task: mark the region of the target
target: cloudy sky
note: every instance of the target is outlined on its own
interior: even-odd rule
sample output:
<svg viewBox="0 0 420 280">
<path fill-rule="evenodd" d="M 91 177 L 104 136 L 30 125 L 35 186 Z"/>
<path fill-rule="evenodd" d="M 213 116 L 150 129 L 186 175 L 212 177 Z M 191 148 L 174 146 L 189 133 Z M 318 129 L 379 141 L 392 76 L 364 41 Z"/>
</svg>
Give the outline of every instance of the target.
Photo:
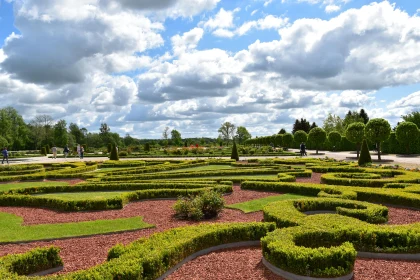
<svg viewBox="0 0 420 280">
<path fill-rule="evenodd" d="M 217 130 L 224 121 L 247 127 L 253 136 L 275 134 L 283 127 L 290 131 L 295 119 L 303 117 L 320 125 L 329 112 L 343 117 L 347 111 L 365 109 L 370 117 L 385 117 L 395 126 L 401 115 L 420 110 L 420 2 L 416 0 L 400 0 L 377 2 L 365 0 L 61 0 L 0 0 L 0 87 L 1 107 L 12 106 L 29 122 L 37 114 L 50 114 L 55 120 L 64 119 L 97 133 L 101 122 L 105 122 L 111 127 L 111 131 L 143 138 L 160 138 L 165 126 L 179 130 L 183 137 L 217 137 Z"/>
</svg>

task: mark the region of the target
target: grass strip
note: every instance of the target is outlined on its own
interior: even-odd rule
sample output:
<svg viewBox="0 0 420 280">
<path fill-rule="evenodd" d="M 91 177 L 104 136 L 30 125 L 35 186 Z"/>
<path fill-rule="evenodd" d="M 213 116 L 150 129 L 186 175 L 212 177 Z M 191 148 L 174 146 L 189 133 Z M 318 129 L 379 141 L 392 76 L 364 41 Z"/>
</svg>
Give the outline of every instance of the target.
<svg viewBox="0 0 420 280">
<path fill-rule="evenodd" d="M 0 232 L 0 242 L 11 242 L 30 241 L 46 239 L 51 239 L 82 236 L 100 234 L 131 230 L 142 229 L 152 227 L 150 224 L 143 222 L 143 217 L 135 217 L 110 220 L 103 220 L 89 221 L 74 223 L 42 224 L 38 225 L 22 226 L 23 218 L 9 213 L 0 212 L 0 228 L 2 229 Z"/>
<path fill-rule="evenodd" d="M 226 208 L 237 209 L 243 211 L 244 213 L 248 213 L 260 211 L 268 204 L 272 202 L 282 201 L 284 200 L 291 199 L 306 198 L 309 196 L 305 196 L 296 194 L 283 194 L 281 195 L 271 196 L 263 198 L 253 200 L 235 204 L 227 205 Z"/>
</svg>

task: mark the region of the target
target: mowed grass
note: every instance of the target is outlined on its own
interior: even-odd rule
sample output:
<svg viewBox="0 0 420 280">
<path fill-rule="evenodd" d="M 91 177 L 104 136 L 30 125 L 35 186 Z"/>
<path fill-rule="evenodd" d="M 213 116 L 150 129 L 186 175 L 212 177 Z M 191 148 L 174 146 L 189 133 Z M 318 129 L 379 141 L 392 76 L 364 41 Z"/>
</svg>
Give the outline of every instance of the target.
<svg viewBox="0 0 420 280">
<path fill-rule="evenodd" d="M 2 192 L 14 189 L 27 188 L 33 187 L 50 186 L 60 186 L 69 185 L 69 183 L 67 182 L 43 182 L 39 181 L 41 182 L 30 182 L 14 183 L 0 184 L 0 192 Z"/>
<path fill-rule="evenodd" d="M 46 224 L 26 226 L 22 226 L 23 219 L 15 215 L 8 213 L 0 212 L 0 242 L 7 242 L 30 241 L 46 239 L 52 239 L 100 234 L 148 228 L 154 226 L 144 222 L 142 217 L 135 217 L 110 220 L 101 220 L 72 223 Z"/>
<path fill-rule="evenodd" d="M 285 195 L 270 196 L 265 198 L 257 199 L 241 203 L 232 204 L 226 206 L 227 208 L 238 209 L 244 212 L 245 213 L 249 213 L 253 212 L 260 211 L 268 204 L 272 202 L 275 202 L 290 199 L 304 198 L 309 196 L 305 196 L 294 194 L 283 194 Z"/>
<path fill-rule="evenodd" d="M 201 171 L 205 171 L 222 170 L 231 169 L 236 168 L 229 165 L 209 165 L 207 166 L 203 166 L 187 168 L 178 169 L 166 171 L 162 171 L 160 172 L 169 173 L 175 173 L 184 171 L 189 172 Z M 157 171 L 156 173 L 158 173 Z"/>
<path fill-rule="evenodd" d="M 40 194 L 35 196 L 42 197 L 51 198 L 65 200 L 99 200 L 112 198 L 116 197 L 120 197 L 121 195 L 133 191 L 109 191 L 105 192 L 72 192 L 54 193 Z"/>
</svg>

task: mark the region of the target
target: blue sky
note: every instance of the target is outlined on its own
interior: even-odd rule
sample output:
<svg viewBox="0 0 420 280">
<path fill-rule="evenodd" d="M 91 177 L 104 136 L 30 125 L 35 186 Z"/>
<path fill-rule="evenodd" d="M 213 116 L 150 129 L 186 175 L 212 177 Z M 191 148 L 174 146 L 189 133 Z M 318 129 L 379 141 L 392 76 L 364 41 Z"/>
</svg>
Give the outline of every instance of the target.
<svg viewBox="0 0 420 280">
<path fill-rule="evenodd" d="M 106 122 L 113 131 L 142 138 L 160 138 L 165 127 L 179 130 L 184 137 L 197 136 L 217 137 L 217 130 L 223 122 L 229 121 L 238 126 L 245 126 L 253 136 L 274 134 L 282 128 L 290 130 L 296 118 L 305 118 L 320 125 L 329 113 L 343 117 L 347 111 L 365 109 L 371 118 L 384 117 L 394 126 L 401 116 L 420 109 L 420 2 L 409 0 L 383 1 L 355 0 L 159 0 L 152 1 L 80 0 L 0 0 L 0 93 L 4 106 L 14 106 L 28 122 L 38 114 L 50 114 L 55 120 L 64 119 L 96 132 L 102 122 Z"/>
</svg>

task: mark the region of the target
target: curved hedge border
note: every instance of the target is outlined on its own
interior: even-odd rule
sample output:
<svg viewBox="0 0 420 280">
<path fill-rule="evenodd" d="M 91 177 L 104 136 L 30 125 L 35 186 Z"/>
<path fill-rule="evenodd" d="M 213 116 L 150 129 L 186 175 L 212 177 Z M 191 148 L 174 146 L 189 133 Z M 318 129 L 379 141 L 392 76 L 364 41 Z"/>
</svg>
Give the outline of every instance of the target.
<svg viewBox="0 0 420 280">
<path fill-rule="evenodd" d="M 420 223 L 415 224 L 394 226 L 372 225 L 358 219 L 376 223 L 386 221 L 387 215 L 387 208 L 373 204 L 346 200 L 322 199 L 299 199 L 275 202 L 268 205 L 264 208 L 264 221 L 275 221 L 278 227 L 284 227 L 266 235 L 262 240 L 263 255 L 271 264 L 284 270 L 299 275 L 315 277 L 337 277 L 350 274 L 352 272 L 357 251 L 377 253 L 410 254 L 420 253 Z M 306 216 L 302 211 L 322 210 L 336 210 L 338 214 L 352 217 L 329 214 Z"/>
<path fill-rule="evenodd" d="M 108 262 L 102 264 L 86 270 L 71 273 L 64 275 L 56 275 L 44 277 L 36 277 L 30 278 L 35 280 L 40 279 L 47 280 L 57 279 L 61 280 L 82 279 L 93 279 L 97 280 L 102 279 L 156 279 L 188 256 L 194 253 L 204 249 L 223 244 L 247 241 L 255 241 L 259 240 L 269 232 L 275 229 L 274 223 L 235 223 L 203 224 L 196 226 L 191 226 L 172 229 L 167 231 L 154 234 L 148 238 L 142 238 L 126 246 L 120 245 L 113 246 L 108 254 Z M 14 279 L 18 280 L 27 278 L 23 276 L 17 276 L 7 269 L 1 270 L 3 279 Z"/>
<path fill-rule="evenodd" d="M 57 247 L 50 247 L 48 248 L 38 248 L 27 252 L 23 254 L 19 254 L 9 255 L 5 257 L 0 258 L 0 279 L 17 279 L 28 278 L 26 277 L 21 277 L 21 275 L 27 275 L 54 268 L 64 265 L 59 255 L 60 249 Z"/>
</svg>

